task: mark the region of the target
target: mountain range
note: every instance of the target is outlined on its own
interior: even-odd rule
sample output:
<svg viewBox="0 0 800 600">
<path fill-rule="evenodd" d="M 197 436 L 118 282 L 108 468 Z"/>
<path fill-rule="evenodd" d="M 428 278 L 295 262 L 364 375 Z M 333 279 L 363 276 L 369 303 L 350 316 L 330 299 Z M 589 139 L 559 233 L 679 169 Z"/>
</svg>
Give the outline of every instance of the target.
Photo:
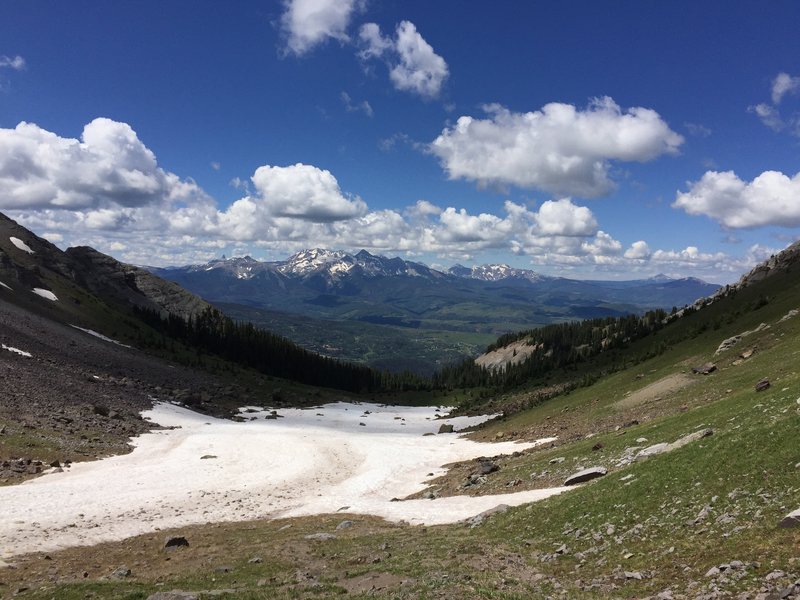
<svg viewBox="0 0 800 600">
<path fill-rule="evenodd" d="M 458 264 L 443 272 L 421 263 L 374 255 L 364 250 L 354 253 L 316 248 L 303 250 L 282 261 L 262 262 L 249 256 L 217 259 L 204 264 L 150 269 L 155 274 L 179 284 L 216 305 L 236 319 L 252 321 L 285 336 L 316 352 L 392 370 L 408 369 L 427 374 L 466 355 L 478 354 L 500 334 L 553 323 L 596 317 L 641 313 L 649 309 L 681 307 L 716 291 L 719 287 L 694 278 L 674 279 L 661 275 L 652 278 L 624 281 L 586 281 L 550 276 L 501 264 L 466 267 Z"/>
<path fill-rule="evenodd" d="M 150 268 L 153 272 L 170 273 L 176 278 L 191 273 L 221 272 L 241 280 L 249 280 L 263 278 L 298 280 L 321 289 L 344 291 L 358 280 L 380 279 L 392 277 L 415 278 L 419 281 L 440 282 L 462 279 L 489 282 L 540 284 L 554 282 L 569 286 L 579 282 L 605 289 L 639 288 L 689 286 L 694 285 L 701 294 L 718 287 L 695 278 L 674 278 L 661 274 L 649 278 L 623 281 L 580 280 L 544 275 L 532 270 L 513 267 L 506 264 L 486 264 L 469 267 L 457 264 L 444 271 L 438 270 L 418 262 L 407 261 L 398 257 L 390 258 L 372 254 L 365 250 L 352 254 L 344 251 L 315 248 L 303 250 L 282 261 L 260 261 L 248 256 L 216 259 L 204 264 L 167 267 L 163 269 Z"/>
</svg>

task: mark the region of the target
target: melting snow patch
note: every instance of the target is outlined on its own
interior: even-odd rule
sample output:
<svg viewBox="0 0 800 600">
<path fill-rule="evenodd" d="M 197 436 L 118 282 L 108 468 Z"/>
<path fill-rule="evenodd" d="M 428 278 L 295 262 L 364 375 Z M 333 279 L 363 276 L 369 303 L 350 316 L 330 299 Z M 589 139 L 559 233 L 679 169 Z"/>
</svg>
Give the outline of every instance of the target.
<svg viewBox="0 0 800 600">
<path fill-rule="evenodd" d="M 53 301 L 58 301 L 57 297 L 52 291 L 41 288 L 33 288 L 32 292 L 46 299 Z"/>
<path fill-rule="evenodd" d="M 107 342 L 113 343 L 120 346 L 128 348 L 132 348 L 132 346 L 127 345 L 117 341 L 104 335 L 90 329 L 84 328 L 74 325 L 69 325 L 72 327 Z"/>
<path fill-rule="evenodd" d="M 24 357 L 31 358 L 32 354 L 14 347 L 7 346 L 4 344 L 0 344 L 2 347 L 2 349 L 12 352 Z"/>
<path fill-rule="evenodd" d="M 9 239 L 13 245 L 19 249 L 33 255 L 34 252 L 25 242 L 18 238 L 12 236 Z"/>
<path fill-rule="evenodd" d="M 350 513 L 376 515 L 390 520 L 421 524 L 455 523 L 501 504 L 520 505 L 567 490 L 559 488 L 486 496 L 459 496 L 429 500 L 391 501 L 424 490 L 428 473 L 443 474 L 443 464 L 531 448 L 537 443 L 481 443 L 450 435 L 423 435 L 438 430 L 433 408 L 338 403 L 310 410 L 279 408 L 282 418 L 270 419 L 271 411 L 251 407 L 253 420 L 241 423 L 215 418 L 162 402 L 142 416 L 167 427 L 133 439 L 134 452 L 98 461 L 74 464 L 70 472 L 48 474 L 19 486 L 0 486 L 0 505 L 6 515 L 26 514 L 25 522 L 0 518 L 0 557 L 117 540 L 151 531 L 194 524 L 336 513 L 344 505 Z M 461 417 L 445 420 L 461 427 L 475 421 Z M 220 460 L 202 460 L 211 454 Z"/>
</svg>

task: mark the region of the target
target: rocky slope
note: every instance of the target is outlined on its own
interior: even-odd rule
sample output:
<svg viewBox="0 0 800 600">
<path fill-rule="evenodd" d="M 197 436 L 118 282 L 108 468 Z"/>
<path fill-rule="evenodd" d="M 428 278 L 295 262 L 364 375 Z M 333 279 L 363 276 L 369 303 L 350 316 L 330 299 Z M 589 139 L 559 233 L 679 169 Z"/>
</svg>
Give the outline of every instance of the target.
<svg viewBox="0 0 800 600">
<path fill-rule="evenodd" d="M 0 282 L 4 300 L 58 317 L 63 321 L 81 319 L 98 324 L 97 313 L 99 305 L 124 311 L 136 307 L 174 314 L 184 317 L 201 312 L 209 307 L 208 303 L 171 282 L 162 279 L 143 269 L 121 263 L 89 247 L 70 248 L 66 253 L 0 213 Z"/>
</svg>

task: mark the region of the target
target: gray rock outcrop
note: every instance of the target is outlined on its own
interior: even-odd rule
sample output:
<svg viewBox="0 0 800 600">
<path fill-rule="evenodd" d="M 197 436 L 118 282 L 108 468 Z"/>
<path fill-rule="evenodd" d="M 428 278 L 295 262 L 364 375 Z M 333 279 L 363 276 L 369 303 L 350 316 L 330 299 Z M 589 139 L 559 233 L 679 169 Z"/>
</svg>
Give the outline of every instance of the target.
<svg viewBox="0 0 800 600">
<path fill-rule="evenodd" d="M 606 475 L 608 470 L 604 467 L 595 466 L 578 471 L 566 479 L 563 486 L 570 486 L 589 481 Z"/>
</svg>

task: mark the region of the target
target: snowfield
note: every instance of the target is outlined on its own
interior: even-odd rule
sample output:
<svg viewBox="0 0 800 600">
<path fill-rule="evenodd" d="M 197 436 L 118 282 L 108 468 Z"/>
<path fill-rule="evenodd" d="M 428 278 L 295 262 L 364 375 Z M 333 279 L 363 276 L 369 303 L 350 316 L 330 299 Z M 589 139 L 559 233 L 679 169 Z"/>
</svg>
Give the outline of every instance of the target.
<svg viewBox="0 0 800 600">
<path fill-rule="evenodd" d="M 93 330 L 77 326 L 77 325 L 70 324 L 70 326 L 92 336 L 107 342 L 115 344 L 122 347 L 128 348 L 132 348 L 132 346 L 124 344 L 118 341 L 108 337 L 100 333 Z"/>
<path fill-rule="evenodd" d="M 154 431 L 133 439 L 133 453 L 92 462 L 74 464 L 68 471 L 48 474 L 16 486 L 0 487 L 0 557 L 5 558 L 18 554 L 118 540 L 150 531 L 201 523 L 287 517 L 342 512 L 376 515 L 413 524 L 437 524 L 461 521 L 500 504 L 519 505 L 562 492 L 566 487 L 481 497 L 461 496 L 431 500 L 391 501 L 422 490 L 426 480 L 445 472 L 442 465 L 455 461 L 514 452 L 553 440 L 524 443 L 477 443 L 454 434 L 422 435 L 437 432 L 441 423 L 451 423 L 458 429 L 488 418 L 437 419 L 433 407 L 385 407 L 380 405 L 338 403 L 310 409 L 281 409 L 277 418 L 253 407 L 242 415 L 253 420 L 238 422 L 211 418 L 178 406 L 163 403 L 142 414 L 153 422 L 176 429 Z"/>
<path fill-rule="evenodd" d="M 34 287 L 32 291 L 36 294 L 43 298 L 53 301 L 58 301 L 57 297 L 52 291 L 41 288 Z"/>
<path fill-rule="evenodd" d="M 22 240 L 13 236 L 9 238 L 9 239 L 12 244 L 17 248 L 29 254 L 34 254 L 34 251 Z"/>
<path fill-rule="evenodd" d="M 15 347 L 8 346 L 4 344 L 0 344 L 0 346 L 3 349 L 27 358 L 31 358 L 32 354 L 28 352 L 22 350 Z"/>
</svg>

